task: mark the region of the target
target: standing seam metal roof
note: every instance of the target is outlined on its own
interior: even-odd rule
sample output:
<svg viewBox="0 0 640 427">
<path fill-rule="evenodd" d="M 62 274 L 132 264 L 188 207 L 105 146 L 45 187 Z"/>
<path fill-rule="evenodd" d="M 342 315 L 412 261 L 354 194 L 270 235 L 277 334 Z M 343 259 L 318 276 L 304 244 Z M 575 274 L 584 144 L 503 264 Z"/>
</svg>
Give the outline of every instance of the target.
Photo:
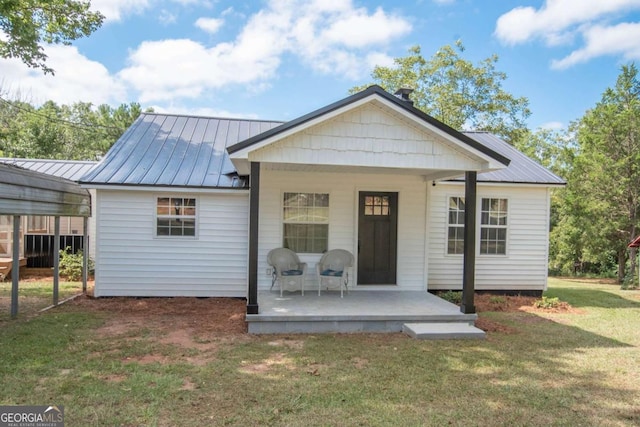
<svg viewBox="0 0 640 427">
<path fill-rule="evenodd" d="M 91 161 L 54 160 L 44 159 L 3 158 L 0 158 L 0 163 L 15 165 L 25 169 L 73 181 L 77 181 L 97 164 L 97 162 Z"/>
<path fill-rule="evenodd" d="M 143 113 L 114 145 L 101 162 L 80 179 L 80 183 L 100 185 L 123 185 L 222 188 L 248 188 L 247 178 L 238 175 L 229 157 L 229 153 L 240 149 L 291 126 L 291 122 L 299 122 L 302 118 L 287 122 L 240 119 L 209 118 L 205 117 L 149 113 Z M 490 182 L 563 185 L 564 181 L 496 136 L 486 132 L 454 132 L 472 146 L 479 147 L 510 164 L 506 169 L 478 174 L 478 182 Z"/>
<path fill-rule="evenodd" d="M 136 185 L 224 188 L 242 188 L 248 185 L 245 178 L 238 176 L 227 152 L 227 147 L 281 125 L 283 122 L 258 120 L 214 118 L 150 113 L 143 113 L 121 137 L 97 166 L 81 178 L 81 182 L 88 184 L 117 185 Z"/>
<path fill-rule="evenodd" d="M 488 132 L 477 132 L 462 132 L 466 135 L 472 138 L 496 152 L 512 160 L 510 164 L 507 168 L 490 172 L 478 173 L 478 182 L 520 183 L 535 184 L 566 185 L 565 181 L 500 138 Z M 461 177 L 455 181 L 465 181 Z"/>
</svg>

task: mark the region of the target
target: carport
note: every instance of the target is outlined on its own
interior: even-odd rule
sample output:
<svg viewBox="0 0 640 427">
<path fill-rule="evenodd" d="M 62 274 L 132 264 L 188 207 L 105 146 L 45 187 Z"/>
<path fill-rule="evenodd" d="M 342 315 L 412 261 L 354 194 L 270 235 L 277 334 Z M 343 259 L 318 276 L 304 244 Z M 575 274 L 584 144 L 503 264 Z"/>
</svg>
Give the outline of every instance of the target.
<svg viewBox="0 0 640 427">
<path fill-rule="evenodd" d="M 15 318 L 18 313 L 18 293 L 20 258 L 20 222 L 21 216 L 54 216 L 54 225 L 55 241 L 59 243 L 60 235 L 60 216 L 84 217 L 83 230 L 84 248 L 83 271 L 83 293 L 87 290 L 88 268 L 88 219 L 91 214 L 91 201 L 89 192 L 74 182 L 68 180 L 6 164 L 0 164 L 0 215 L 13 216 L 12 263 L 11 317 Z M 59 273 L 59 253 L 55 250 L 54 261 L 53 306 L 58 305 Z"/>
</svg>

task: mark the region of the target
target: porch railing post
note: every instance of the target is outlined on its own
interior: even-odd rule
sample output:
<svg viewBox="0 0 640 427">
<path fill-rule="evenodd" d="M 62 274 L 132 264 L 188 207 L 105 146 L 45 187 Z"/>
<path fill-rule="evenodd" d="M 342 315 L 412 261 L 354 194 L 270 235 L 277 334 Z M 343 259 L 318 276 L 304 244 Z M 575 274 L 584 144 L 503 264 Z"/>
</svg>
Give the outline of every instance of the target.
<svg viewBox="0 0 640 427">
<path fill-rule="evenodd" d="M 474 305 L 475 281 L 476 239 L 476 220 L 477 172 L 468 170 L 465 174 L 465 219 L 464 238 L 463 291 L 461 309 L 462 313 L 468 314 L 477 312 Z"/>
<path fill-rule="evenodd" d="M 259 208 L 260 184 L 260 162 L 251 162 L 250 167 L 250 203 L 249 226 L 249 250 L 247 314 L 258 314 L 259 310 L 257 293 L 258 281 L 258 260 Z"/>
</svg>

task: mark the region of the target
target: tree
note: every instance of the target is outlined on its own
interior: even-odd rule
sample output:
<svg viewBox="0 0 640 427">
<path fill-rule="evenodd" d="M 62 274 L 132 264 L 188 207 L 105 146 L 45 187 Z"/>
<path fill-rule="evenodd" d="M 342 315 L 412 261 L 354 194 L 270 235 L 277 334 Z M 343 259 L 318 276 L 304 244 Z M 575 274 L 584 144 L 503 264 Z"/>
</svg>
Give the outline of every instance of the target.
<svg viewBox="0 0 640 427">
<path fill-rule="evenodd" d="M 507 77 L 505 73 L 496 70 L 497 55 L 493 55 L 481 61 L 476 65 L 460 56 L 465 50 L 462 42 L 457 41 L 454 46 L 446 45 L 441 48 L 428 60 L 423 57 L 419 46 L 411 47 L 406 57 L 395 58 L 393 67 L 376 66 L 371 74 L 375 82 L 391 93 L 404 86 L 415 89 L 411 96 L 415 106 L 430 115 L 456 129 L 471 128 L 475 130 L 485 130 L 493 133 L 512 143 L 521 137 L 526 130 L 525 121 L 530 114 L 527 98 L 514 96 L 502 89 L 502 83 Z M 370 85 L 366 85 L 352 88 L 350 93 L 356 93 Z"/>
<path fill-rule="evenodd" d="M 573 127 L 578 145 L 578 150 L 568 182 L 566 198 L 566 229 L 572 228 L 571 239 L 560 239 L 570 247 L 580 242 L 582 260 L 604 263 L 614 254 L 617 261 L 619 283 L 624 281 L 626 273 L 625 268 L 629 253 L 627 246 L 638 230 L 640 199 L 640 84 L 637 67 L 633 64 L 623 66 L 614 87 L 606 89 L 597 105 L 588 111 Z M 631 266 L 630 277 L 635 276 L 635 249 L 630 254 Z"/>
<path fill-rule="evenodd" d="M 116 108 L 103 104 L 96 108 L 90 103 L 79 102 L 71 105 L 58 105 L 50 100 L 37 108 L 23 101 L 6 101 L 0 98 L 0 156 L 30 158 L 88 160 L 96 160 L 102 157 L 112 145 L 143 111 L 138 103 L 123 104 Z"/>
<path fill-rule="evenodd" d="M 6 35 L 6 39 L 0 37 L 0 56 L 4 58 L 17 58 L 30 67 L 42 69 L 44 73 L 54 74 L 54 70 L 46 65 L 47 58 L 41 45 L 42 42 L 56 44 L 69 44 L 74 40 L 89 35 L 101 26 L 104 16 L 98 12 L 89 11 L 90 1 L 64 0 L 0 0 L 0 30 Z"/>
</svg>

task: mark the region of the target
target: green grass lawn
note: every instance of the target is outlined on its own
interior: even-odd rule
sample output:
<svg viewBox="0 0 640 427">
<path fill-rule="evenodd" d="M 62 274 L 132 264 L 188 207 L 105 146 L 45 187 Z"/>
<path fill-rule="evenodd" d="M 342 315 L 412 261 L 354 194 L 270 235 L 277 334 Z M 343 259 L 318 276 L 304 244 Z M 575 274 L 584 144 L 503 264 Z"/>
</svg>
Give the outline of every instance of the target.
<svg viewBox="0 0 640 427">
<path fill-rule="evenodd" d="M 53 280 L 50 276 L 46 278 L 23 280 L 19 282 L 19 297 L 18 312 L 19 318 L 32 316 L 40 310 L 53 304 Z M 0 283 L 0 321 L 10 319 L 10 310 L 12 283 L 10 278 Z M 82 292 L 82 282 L 72 282 L 61 280 L 59 283 L 59 301 Z"/>
<path fill-rule="evenodd" d="M 140 326 L 114 331 L 104 327 L 127 321 L 121 314 L 91 311 L 79 304 L 60 307 L 34 318 L 0 322 L 0 404 L 63 404 L 68 426 L 187 426 L 220 425 L 248 426 L 267 425 L 310 426 L 497 426 L 640 426 L 640 291 L 622 291 L 615 285 L 551 279 L 548 294 L 573 305 L 573 313 L 487 312 L 479 316 L 504 327 L 505 332 L 490 332 L 484 341 L 418 341 L 399 334 L 251 336 L 239 334 L 223 336 L 199 336 L 188 348 L 171 342 L 181 331 Z"/>
</svg>

